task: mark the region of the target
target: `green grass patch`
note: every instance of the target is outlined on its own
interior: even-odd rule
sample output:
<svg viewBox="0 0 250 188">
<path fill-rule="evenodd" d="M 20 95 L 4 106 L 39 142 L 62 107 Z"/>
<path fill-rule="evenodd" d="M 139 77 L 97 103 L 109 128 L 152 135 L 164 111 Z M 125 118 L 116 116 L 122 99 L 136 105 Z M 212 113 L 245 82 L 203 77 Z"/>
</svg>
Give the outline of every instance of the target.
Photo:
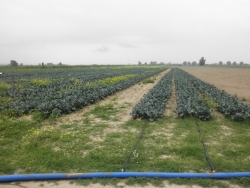
<svg viewBox="0 0 250 188">
<path fill-rule="evenodd" d="M 45 79 L 47 78 L 43 79 L 34 79 L 30 80 L 30 83 L 37 86 L 41 85 L 50 84 L 52 82 L 51 79 Z"/>
<path fill-rule="evenodd" d="M 153 77 L 145 79 L 141 82 L 144 84 L 151 83 L 155 83 L 153 82 L 157 79 L 155 77 L 151 78 Z"/>
<path fill-rule="evenodd" d="M 11 86 L 11 85 L 4 82 L 1 82 L 0 80 L 0 92 L 3 91 L 4 91 L 10 88 Z"/>
<path fill-rule="evenodd" d="M 111 78 L 107 78 L 105 79 L 92 82 L 89 82 L 85 84 L 85 87 L 98 87 L 100 85 L 105 86 L 117 83 L 124 80 L 135 77 L 136 76 L 138 75 L 135 74 L 128 74 L 124 75 Z"/>
<path fill-rule="evenodd" d="M 9 118 L 0 115 L 0 174 L 13 174 L 19 169 L 23 169 L 22 173 L 76 172 L 74 173 L 87 172 L 119 172 L 122 168 L 139 136 L 141 130 L 146 124 L 146 128 L 142 138 L 126 170 L 144 172 L 150 171 L 157 172 L 210 172 L 211 170 L 207 163 L 198 131 L 195 123 L 196 119 L 191 117 L 190 118 L 182 119 L 171 117 L 163 117 L 154 122 L 129 120 L 123 124 L 115 125 L 113 119 L 122 108 L 117 104 L 116 98 L 113 98 L 110 102 L 104 105 L 96 105 L 93 110 L 85 114 L 81 120 L 70 123 L 66 123 L 59 126 L 56 123 L 56 118 L 52 120 L 35 118 L 31 120 L 26 120 L 19 118 Z M 249 134 L 250 130 L 249 122 L 235 122 L 228 119 L 220 119 L 214 118 L 207 122 L 197 121 L 200 125 L 210 158 L 217 172 L 238 172 L 249 171 L 250 167 L 250 138 Z M 204 187 L 228 187 L 229 184 L 235 184 L 244 187 L 249 185 L 249 178 L 236 178 L 225 181 L 205 179 L 168 179 L 168 184 L 189 185 L 187 186 L 197 185 Z M 162 179 L 134 178 L 123 180 L 114 179 L 76 180 L 71 182 L 82 185 L 88 185 L 94 183 L 117 186 L 121 180 L 126 185 L 135 186 L 137 185 L 142 186 L 150 184 L 157 186 L 164 186 L 166 182 Z M 105 121 L 95 121 L 95 118 L 99 118 Z"/>
<path fill-rule="evenodd" d="M 209 98 L 207 95 L 202 95 L 202 99 L 205 104 L 209 107 L 214 109 L 218 107 L 218 103 L 215 102 L 210 99 Z"/>
</svg>

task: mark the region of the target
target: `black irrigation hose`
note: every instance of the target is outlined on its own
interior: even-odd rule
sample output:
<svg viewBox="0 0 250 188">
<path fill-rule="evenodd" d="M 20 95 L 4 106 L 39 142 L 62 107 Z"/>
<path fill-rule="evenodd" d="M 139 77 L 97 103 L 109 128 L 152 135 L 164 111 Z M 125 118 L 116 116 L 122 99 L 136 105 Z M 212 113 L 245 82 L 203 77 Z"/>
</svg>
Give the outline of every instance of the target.
<svg viewBox="0 0 250 188">
<path fill-rule="evenodd" d="M 125 171 L 133 155 L 135 150 L 136 150 L 138 144 L 141 139 L 143 134 L 146 127 L 146 124 L 142 129 L 139 136 L 137 141 L 132 150 L 123 167 L 122 170 L 122 172 L 126 172 Z"/>
<path fill-rule="evenodd" d="M 198 131 L 200 135 L 200 137 L 202 142 L 206 157 L 206 159 L 213 173 L 215 172 L 215 169 L 209 158 L 208 153 L 206 148 L 205 143 L 202 136 L 202 132 L 198 123 L 196 121 L 197 129 L 198 127 Z"/>
</svg>

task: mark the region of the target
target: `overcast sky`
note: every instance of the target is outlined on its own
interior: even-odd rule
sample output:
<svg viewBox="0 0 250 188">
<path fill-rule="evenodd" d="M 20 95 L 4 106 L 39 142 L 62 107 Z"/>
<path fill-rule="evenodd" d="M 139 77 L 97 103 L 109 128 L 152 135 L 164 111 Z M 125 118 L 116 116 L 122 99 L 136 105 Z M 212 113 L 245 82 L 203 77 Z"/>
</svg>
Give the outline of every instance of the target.
<svg viewBox="0 0 250 188">
<path fill-rule="evenodd" d="M 7 64 L 13 59 L 19 63 L 36 65 L 43 62 L 74 64 L 134 64 L 139 61 L 144 62 L 154 61 L 168 63 L 181 63 L 185 61 L 198 61 L 203 56 L 207 59 L 206 63 L 214 63 L 232 61 L 250 63 L 250 0 L 244 0 L 0 0 L 0 64 Z"/>
</svg>

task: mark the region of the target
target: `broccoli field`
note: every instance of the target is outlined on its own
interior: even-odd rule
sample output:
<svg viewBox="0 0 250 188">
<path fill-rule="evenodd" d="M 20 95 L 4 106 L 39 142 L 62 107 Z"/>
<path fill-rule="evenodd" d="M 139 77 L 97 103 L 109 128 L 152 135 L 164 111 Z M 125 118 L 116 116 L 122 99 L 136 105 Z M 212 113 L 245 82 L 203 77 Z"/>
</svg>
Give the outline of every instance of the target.
<svg viewBox="0 0 250 188">
<path fill-rule="evenodd" d="M 183 172 L 214 173 L 207 160 L 201 139 L 205 144 L 210 161 L 213 165 L 215 172 L 250 172 L 250 109 L 249 102 L 243 99 L 242 94 L 238 97 L 227 90 L 200 76 L 195 77 L 194 69 L 160 66 L 71 66 L 73 67 L 43 69 L 38 67 L 28 69 L 22 68 L 0 70 L 5 73 L 0 76 L 0 175 L 17 174 L 52 173 L 121 172 L 122 168 L 128 172 Z M 96 183 L 117 187 L 118 185 L 127 186 L 143 185 L 166 186 L 173 184 L 206 187 L 226 187 L 230 186 L 247 187 L 250 183 L 250 178 L 234 178 L 225 180 L 199 179 L 155 179 L 139 178 L 133 179 L 129 178 L 124 180 L 115 179 L 107 180 L 75 180 L 71 183 L 87 186 Z M 208 67 L 201 67 L 202 71 L 213 71 Z M 223 82 L 227 85 L 234 84 Z"/>
</svg>

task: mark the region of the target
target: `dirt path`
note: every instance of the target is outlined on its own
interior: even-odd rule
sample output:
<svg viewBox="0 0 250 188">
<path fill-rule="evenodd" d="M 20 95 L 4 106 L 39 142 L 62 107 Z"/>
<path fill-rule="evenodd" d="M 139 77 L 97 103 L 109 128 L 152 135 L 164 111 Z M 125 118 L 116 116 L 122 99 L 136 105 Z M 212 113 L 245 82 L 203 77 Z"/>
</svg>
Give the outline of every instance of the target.
<svg viewBox="0 0 250 188">
<path fill-rule="evenodd" d="M 142 186 L 138 185 L 129 186 L 127 185 L 121 180 L 121 184 L 120 182 L 117 186 L 107 185 L 103 186 L 103 185 L 95 183 L 96 184 L 92 184 L 85 186 L 78 185 L 74 184 L 70 184 L 70 182 L 66 180 L 60 180 L 62 181 L 57 181 L 52 183 L 46 182 L 40 182 L 42 181 L 34 182 L 22 182 L 19 184 L 14 183 L 10 183 L 2 184 L 0 182 L 0 187 L 3 188 L 53 188 L 77 188 L 81 187 L 88 188 L 116 188 L 114 187 L 131 188 L 140 187 L 147 188 L 155 188 L 155 186 L 151 185 Z M 171 185 L 166 181 L 164 181 L 164 187 L 175 188 L 190 188 L 190 186 L 183 185 L 179 185 L 171 184 Z M 193 185 L 192 188 L 202 188 L 199 186 Z"/>
<path fill-rule="evenodd" d="M 177 117 L 177 115 L 178 114 L 174 113 L 174 111 L 177 107 L 176 99 L 175 90 L 174 76 L 173 74 L 172 83 L 172 92 L 170 97 L 168 101 L 167 102 L 166 108 L 164 113 L 166 116 L 170 116 Z"/>
<path fill-rule="evenodd" d="M 116 186 L 108 185 L 103 185 L 96 183 L 84 186 L 82 185 L 73 184 L 68 180 L 62 180 L 53 182 L 41 181 L 35 181 L 14 183 L 0 183 L 0 187 L 3 188 L 78 188 L 82 187 L 87 188 L 113 188 L 117 187 L 126 188 L 141 188 L 139 187 L 148 188 L 155 188 L 155 186 L 149 184 L 145 186 L 135 185 L 129 186 L 124 183 L 124 180 L 121 180 Z M 172 188 L 202 188 L 201 186 L 195 185 L 189 186 L 191 185 L 184 185 L 168 184 L 170 183 L 166 180 L 164 180 L 163 183 L 163 187 Z M 240 186 L 231 184 L 228 182 L 224 180 L 223 182 L 229 185 L 228 186 L 228 187 L 233 188 L 240 188 Z"/>
<path fill-rule="evenodd" d="M 186 66 L 188 67 L 182 67 L 183 70 L 193 75 L 202 80 L 215 86 L 220 89 L 224 90 L 230 94 L 233 95 L 237 95 L 241 101 L 244 97 L 249 104 L 250 102 L 250 69 L 248 68 L 237 68 L 215 67 L 190 67 Z"/>
<path fill-rule="evenodd" d="M 117 123 L 121 124 L 131 119 L 131 115 L 130 114 L 132 110 L 132 107 L 136 105 L 140 100 L 143 96 L 145 94 L 147 94 L 150 89 L 158 83 L 158 81 L 171 69 L 168 69 L 156 75 L 156 79 L 154 83 L 149 83 L 145 84 L 139 83 L 141 84 L 136 84 L 128 88 L 118 92 L 111 96 L 109 96 L 103 100 L 98 103 L 98 104 L 103 105 L 109 103 L 111 100 L 116 99 L 117 103 L 117 105 L 122 105 L 127 104 L 120 114 L 118 114 L 118 115 L 120 119 Z M 58 118 L 57 124 L 59 125 L 63 123 L 70 123 L 74 121 L 77 121 L 82 120 L 83 115 L 93 109 L 95 105 L 90 105 L 74 113 L 67 115 L 62 116 L 64 117 Z"/>
</svg>

